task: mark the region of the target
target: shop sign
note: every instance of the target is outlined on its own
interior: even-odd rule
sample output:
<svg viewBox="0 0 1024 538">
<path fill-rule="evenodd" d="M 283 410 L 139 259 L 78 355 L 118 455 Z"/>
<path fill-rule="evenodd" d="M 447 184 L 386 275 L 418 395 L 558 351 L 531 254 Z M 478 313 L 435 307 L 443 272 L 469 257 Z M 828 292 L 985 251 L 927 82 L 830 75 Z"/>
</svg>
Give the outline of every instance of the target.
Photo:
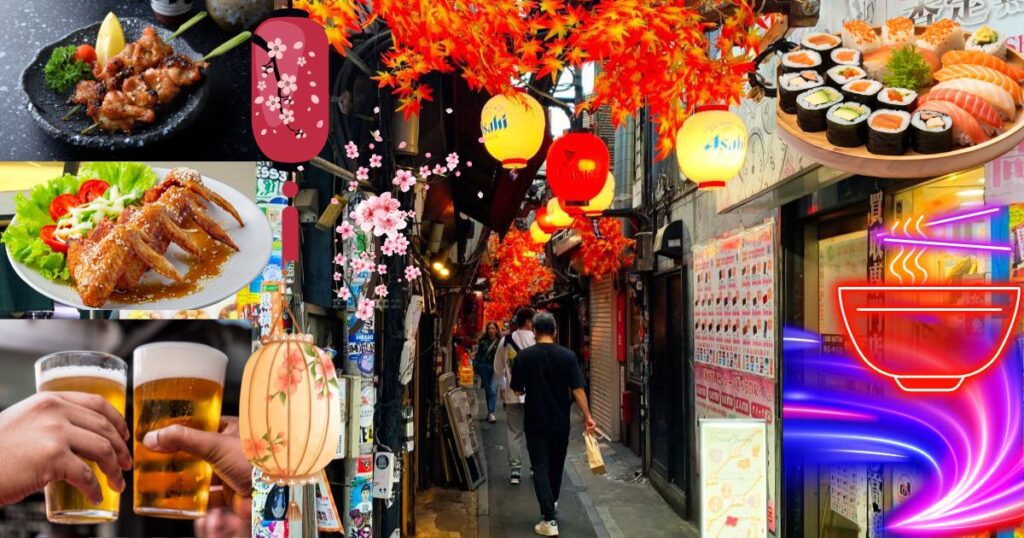
<svg viewBox="0 0 1024 538">
<path fill-rule="evenodd" d="M 985 201 L 989 204 L 1008 204 L 1024 202 L 1024 142 L 1012 150 L 985 165 Z"/>
<path fill-rule="evenodd" d="M 699 423 L 701 522 L 700 536 L 732 536 L 767 537 L 769 530 L 767 433 L 764 421 L 748 419 L 701 419 Z"/>
<path fill-rule="evenodd" d="M 619 291 L 616 296 L 616 348 L 617 360 L 621 363 L 625 363 L 627 356 L 626 333 L 627 324 L 626 317 L 626 293 Z"/>
</svg>

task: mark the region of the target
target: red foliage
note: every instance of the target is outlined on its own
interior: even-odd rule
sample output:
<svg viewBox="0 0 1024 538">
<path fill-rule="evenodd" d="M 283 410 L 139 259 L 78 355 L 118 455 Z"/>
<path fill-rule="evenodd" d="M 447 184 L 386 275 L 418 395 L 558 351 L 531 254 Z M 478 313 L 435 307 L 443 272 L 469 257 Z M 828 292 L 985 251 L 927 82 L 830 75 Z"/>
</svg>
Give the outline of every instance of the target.
<svg viewBox="0 0 1024 538">
<path fill-rule="evenodd" d="M 491 237 L 489 250 L 492 264 L 488 278 L 490 286 L 485 305 L 485 319 L 489 321 L 503 321 L 509 319 L 519 307 L 529 305 L 534 295 L 550 289 L 554 281 L 554 273 L 540 261 L 544 246 L 534 243 L 527 232 L 512 228 L 500 243 L 496 235 Z"/>
<path fill-rule="evenodd" d="M 372 0 L 372 13 L 391 28 L 395 46 L 382 56 L 386 69 L 376 75 L 380 87 L 390 87 L 399 98 L 399 109 L 409 115 L 419 112 L 422 102 L 432 100 L 430 89 L 419 81 L 428 72 L 459 72 L 471 87 L 493 94 L 513 92 L 524 77 L 556 79 L 563 69 L 593 61 L 601 65 L 592 96 L 582 107 L 589 110 L 604 104 L 610 105 L 616 124 L 648 106 L 659 130 L 659 156 L 666 156 L 673 148 L 676 132 L 695 107 L 705 104 L 737 104 L 743 96 L 750 57 L 758 51 L 759 33 L 755 28 L 756 17 L 747 0 L 732 0 L 735 10 L 721 23 L 714 41 L 709 36 L 710 25 L 703 21 L 692 0 L 599 0 L 587 3 L 558 0 L 448 0 L 442 1 Z M 331 42 L 341 51 L 348 44 L 343 32 L 356 27 L 361 5 L 353 0 L 303 0 L 296 6 L 310 11 L 315 20 L 325 20 Z"/>
<path fill-rule="evenodd" d="M 613 218 L 598 218 L 597 223 L 601 238 L 595 234 L 593 222 L 589 219 L 577 219 L 572 226 L 581 236 L 582 242 L 573 255 L 574 259 L 580 263 L 582 275 L 598 280 L 633 262 L 633 255 L 625 253 L 626 247 L 632 247 L 634 240 L 623 237 L 621 222 Z"/>
</svg>

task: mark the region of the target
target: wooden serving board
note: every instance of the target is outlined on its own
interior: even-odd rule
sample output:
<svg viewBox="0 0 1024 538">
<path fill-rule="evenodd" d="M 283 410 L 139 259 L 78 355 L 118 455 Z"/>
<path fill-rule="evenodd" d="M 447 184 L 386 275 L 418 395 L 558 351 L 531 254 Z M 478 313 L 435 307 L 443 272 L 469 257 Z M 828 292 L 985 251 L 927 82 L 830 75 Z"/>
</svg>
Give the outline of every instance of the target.
<svg viewBox="0 0 1024 538">
<path fill-rule="evenodd" d="M 778 134 L 783 141 L 808 158 L 825 166 L 860 175 L 888 178 L 923 178 L 940 176 L 980 166 L 1006 153 L 1024 141 L 1024 109 L 1017 107 L 1015 119 L 1004 126 L 1004 132 L 984 143 L 937 154 L 919 154 L 911 150 L 900 156 L 874 155 L 863 146 L 852 148 L 837 147 L 828 142 L 825 132 L 808 133 L 798 128 L 796 115 L 783 112 L 777 103 L 777 114 Z M 1024 56 L 1008 47 L 1006 61 L 1024 68 Z M 919 95 L 927 94 L 928 88 L 919 90 Z"/>
</svg>

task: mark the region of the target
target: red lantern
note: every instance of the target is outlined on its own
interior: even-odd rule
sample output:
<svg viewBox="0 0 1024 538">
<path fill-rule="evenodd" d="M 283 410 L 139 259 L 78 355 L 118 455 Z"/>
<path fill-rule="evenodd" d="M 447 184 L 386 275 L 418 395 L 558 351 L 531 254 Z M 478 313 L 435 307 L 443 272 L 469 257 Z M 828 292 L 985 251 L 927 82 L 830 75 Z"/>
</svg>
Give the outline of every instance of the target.
<svg viewBox="0 0 1024 538">
<path fill-rule="evenodd" d="M 548 234 L 555 232 L 559 228 L 553 225 L 548 218 L 548 212 L 546 206 L 540 206 L 535 213 L 535 222 L 537 223 L 541 230 Z"/>
<path fill-rule="evenodd" d="M 329 59 L 328 41 L 323 27 L 308 18 L 308 14 L 302 10 L 283 9 L 277 11 L 257 28 L 253 36 L 251 78 L 253 135 L 261 152 L 273 161 L 292 164 L 309 161 L 319 153 L 327 140 L 330 92 L 328 75 Z"/>
<path fill-rule="evenodd" d="M 602 140 L 594 134 L 586 132 L 570 132 L 557 139 L 551 144 L 547 156 L 547 176 L 549 185 L 554 195 L 563 201 L 565 207 L 583 206 L 600 193 L 606 181 L 610 163 L 609 151 Z"/>
</svg>

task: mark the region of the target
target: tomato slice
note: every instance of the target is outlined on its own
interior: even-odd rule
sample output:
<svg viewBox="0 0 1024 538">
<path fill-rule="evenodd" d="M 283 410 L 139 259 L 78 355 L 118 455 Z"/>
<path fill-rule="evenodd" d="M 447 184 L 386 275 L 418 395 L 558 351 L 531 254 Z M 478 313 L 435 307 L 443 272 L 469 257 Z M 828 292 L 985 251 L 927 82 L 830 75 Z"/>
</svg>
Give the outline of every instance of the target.
<svg viewBox="0 0 1024 538">
<path fill-rule="evenodd" d="M 51 217 L 55 222 L 62 216 L 68 213 L 71 208 L 78 206 L 82 204 L 81 200 L 75 194 L 62 194 L 54 199 L 49 206 L 49 212 Z"/>
<path fill-rule="evenodd" d="M 64 242 L 57 239 L 54 235 L 56 227 L 55 225 L 48 225 L 41 228 L 40 233 L 40 237 L 46 245 L 56 252 L 67 253 L 67 244 Z"/>
<path fill-rule="evenodd" d="M 83 204 L 90 202 L 99 197 L 102 196 L 109 187 L 108 183 L 99 179 L 91 179 L 82 183 L 78 192 L 78 197 Z"/>
<path fill-rule="evenodd" d="M 82 44 L 77 47 L 74 55 L 74 59 L 89 64 L 96 62 L 97 56 L 95 49 L 92 45 L 86 44 Z"/>
</svg>

